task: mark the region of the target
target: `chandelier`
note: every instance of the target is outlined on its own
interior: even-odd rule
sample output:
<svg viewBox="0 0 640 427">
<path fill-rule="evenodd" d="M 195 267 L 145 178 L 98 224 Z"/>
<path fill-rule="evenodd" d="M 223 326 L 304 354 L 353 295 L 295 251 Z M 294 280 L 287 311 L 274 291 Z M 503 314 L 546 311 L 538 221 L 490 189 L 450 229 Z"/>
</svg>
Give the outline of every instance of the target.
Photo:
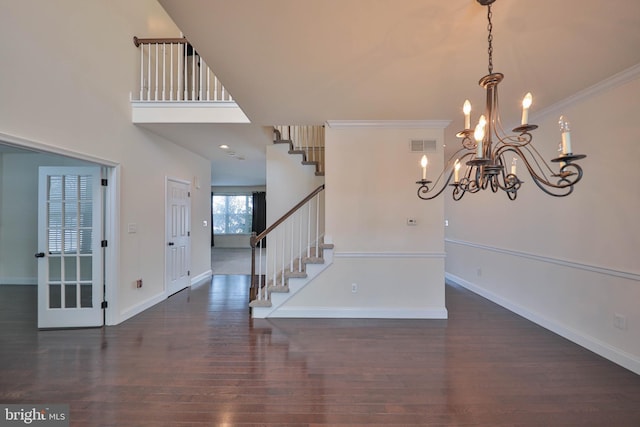
<svg viewBox="0 0 640 427">
<path fill-rule="evenodd" d="M 496 0 L 476 0 L 483 6 L 487 6 L 488 34 L 488 74 L 480 79 L 479 85 L 486 90 L 486 109 L 473 130 L 471 126 L 470 119 L 471 106 L 468 100 L 464 103 L 463 110 L 465 121 L 465 128 L 456 135 L 462 139 L 462 146 L 448 161 L 434 185 L 430 187 L 431 181 L 427 180 L 427 159 L 426 155 L 421 158 L 422 179 L 415 183 L 419 185 L 418 197 L 424 200 L 431 200 L 440 195 L 448 186 L 452 187 L 453 200 L 460 200 L 467 192 L 473 193 L 490 188 L 495 194 L 499 190 L 504 191 L 510 200 L 515 200 L 523 182 L 517 174 L 519 170 L 525 168 L 535 184 L 543 191 L 551 196 L 562 197 L 572 193 L 574 185 L 581 180 L 583 173 L 582 169 L 575 161 L 585 158 L 583 154 L 573 154 L 570 135 L 570 124 L 563 115 L 559 120 L 561 139 L 558 157 L 551 159 L 552 163 L 557 165 L 554 171 L 532 144 L 533 137 L 530 132 L 536 129 L 537 125 L 528 123 L 528 115 L 532 100 L 531 93 L 526 93 L 523 102 L 521 125 L 513 129 L 509 136 L 503 129 L 498 109 L 498 84 L 505 78 L 502 73 L 493 73 L 492 18 L 491 5 Z"/>
</svg>

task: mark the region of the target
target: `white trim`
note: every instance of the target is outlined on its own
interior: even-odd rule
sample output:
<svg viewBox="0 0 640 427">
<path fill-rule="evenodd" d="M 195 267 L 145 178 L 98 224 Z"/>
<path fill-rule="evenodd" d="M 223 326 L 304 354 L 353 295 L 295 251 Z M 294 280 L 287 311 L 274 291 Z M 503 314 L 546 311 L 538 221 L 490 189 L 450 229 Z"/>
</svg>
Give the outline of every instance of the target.
<svg viewBox="0 0 640 427">
<path fill-rule="evenodd" d="M 443 259 L 446 257 L 446 253 L 434 252 L 335 252 L 333 257 L 340 258 L 428 258 Z"/>
<path fill-rule="evenodd" d="M 196 101 L 181 102 L 169 101 L 131 101 L 132 123 L 136 124 L 163 123 L 251 123 L 249 119 L 239 106 L 234 102 L 218 102 Z"/>
<path fill-rule="evenodd" d="M 52 154 L 56 154 L 80 160 L 82 160 L 98 164 L 104 166 L 114 167 L 118 165 L 118 163 L 105 159 L 55 146 L 47 145 L 43 143 L 0 132 L 0 141 L 9 145 L 14 145 L 21 148 L 25 147 L 29 149 Z"/>
<path fill-rule="evenodd" d="M 421 128 L 438 129 L 445 129 L 451 122 L 451 120 L 330 120 L 325 123 L 331 128 L 337 129 L 356 128 L 391 128 L 395 129 L 400 128 L 417 129 Z"/>
<path fill-rule="evenodd" d="M 542 109 L 531 115 L 531 122 L 539 121 L 543 117 L 557 114 L 574 104 L 584 99 L 589 98 L 629 82 L 640 77 L 640 64 L 637 64 L 624 70 L 570 96 L 548 107 Z"/>
<path fill-rule="evenodd" d="M 167 299 L 163 290 L 162 292 L 158 294 L 127 309 L 120 313 L 120 323 L 125 321 L 163 301 Z"/>
<path fill-rule="evenodd" d="M 566 267 L 584 270 L 610 276 L 628 279 L 636 281 L 640 281 L 640 274 L 587 264 L 555 258 L 538 255 L 525 252 L 495 247 L 454 239 L 446 238 L 445 242 L 471 247 L 514 256 L 559 265 Z"/>
<path fill-rule="evenodd" d="M 208 280 L 210 280 L 213 274 L 212 270 L 208 270 L 196 276 L 195 276 L 190 279 L 190 286 L 196 286 Z"/>
<path fill-rule="evenodd" d="M 37 286 L 38 277 L 0 277 L 0 286 L 3 285 L 33 285 Z"/>
<path fill-rule="evenodd" d="M 105 325 L 114 325 L 120 322 L 117 309 L 118 305 L 119 250 L 119 237 L 120 199 L 120 167 L 119 163 L 109 160 L 55 146 L 48 145 L 40 142 L 0 132 L 0 141 L 6 144 L 41 152 L 60 155 L 97 164 L 107 168 L 109 184 L 107 188 L 106 204 L 103 208 L 105 213 L 105 239 L 109 242 L 106 252 L 103 268 L 105 272 L 105 297 L 108 303 L 108 307 L 105 311 Z"/>
<path fill-rule="evenodd" d="M 448 319 L 448 310 L 444 307 L 406 308 L 372 308 L 350 307 L 337 308 L 335 307 L 280 307 L 266 317 L 271 318 L 364 318 L 391 319 Z"/>
<path fill-rule="evenodd" d="M 634 372 L 640 375 L 640 359 L 633 355 L 624 351 L 614 347 L 591 336 L 586 335 L 556 321 L 529 310 L 507 299 L 501 297 L 483 288 L 450 273 L 445 273 L 445 279 L 461 286 L 541 326 L 575 343 L 592 351 L 597 354 Z"/>
<path fill-rule="evenodd" d="M 106 290 L 105 291 L 105 298 L 108 303 L 107 309 L 105 311 L 105 325 L 115 325 L 121 322 L 119 315 L 118 317 L 119 309 L 119 287 L 118 287 L 120 271 L 120 235 L 118 231 L 120 228 L 120 182 L 121 166 L 118 166 L 107 169 L 108 178 L 108 184 L 106 188 L 104 228 L 105 226 L 105 238 L 108 242 L 105 254 L 105 262 L 104 269 Z"/>
</svg>

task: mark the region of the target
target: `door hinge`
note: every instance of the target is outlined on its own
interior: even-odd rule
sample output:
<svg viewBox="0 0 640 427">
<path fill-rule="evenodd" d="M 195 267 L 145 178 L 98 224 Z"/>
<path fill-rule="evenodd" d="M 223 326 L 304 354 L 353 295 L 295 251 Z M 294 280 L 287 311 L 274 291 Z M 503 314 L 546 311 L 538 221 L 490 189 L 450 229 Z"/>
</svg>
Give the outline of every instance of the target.
<svg viewBox="0 0 640 427">
<path fill-rule="evenodd" d="M 189 190 L 187 194 L 189 198 L 190 196 L 191 198 L 191 194 Z"/>
<path fill-rule="evenodd" d="M 108 179 L 101 179 L 101 185 L 104 186 L 108 186 Z"/>
<path fill-rule="evenodd" d="M 103 301 L 101 304 L 101 309 L 105 309 L 109 306 L 108 305 L 107 301 Z"/>
<path fill-rule="evenodd" d="M 190 276 L 190 272 L 189 269 L 187 272 L 187 276 Z"/>
<path fill-rule="evenodd" d="M 107 240 L 102 240 L 101 243 L 101 247 L 104 248 L 108 246 L 108 244 Z"/>
<path fill-rule="evenodd" d="M 190 237 L 190 231 L 187 231 L 187 236 Z"/>
</svg>

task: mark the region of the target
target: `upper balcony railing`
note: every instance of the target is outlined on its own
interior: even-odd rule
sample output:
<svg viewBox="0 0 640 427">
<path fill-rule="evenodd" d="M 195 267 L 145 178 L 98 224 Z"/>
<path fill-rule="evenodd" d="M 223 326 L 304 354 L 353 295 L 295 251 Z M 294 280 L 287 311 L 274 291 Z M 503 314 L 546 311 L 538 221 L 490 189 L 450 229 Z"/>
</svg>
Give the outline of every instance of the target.
<svg viewBox="0 0 640 427">
<path fill-rule="evenodd" d="M 186 38 L 140 38 L 134 37 L 133 42 L 140 50 L 140 69 L 138 99 L 134 101 L 150 101 L 154 102 L 171 101 L 208 102 L 233 102 L 233 99 L 203 59 L 192 46 Z"/>
</svg>

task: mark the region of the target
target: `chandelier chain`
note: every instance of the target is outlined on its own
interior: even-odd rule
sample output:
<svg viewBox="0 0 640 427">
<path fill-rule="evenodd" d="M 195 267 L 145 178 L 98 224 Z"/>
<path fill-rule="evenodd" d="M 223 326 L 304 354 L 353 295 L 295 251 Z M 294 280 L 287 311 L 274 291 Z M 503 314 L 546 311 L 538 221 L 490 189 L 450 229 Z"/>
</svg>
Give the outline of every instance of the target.
<svg viewBox="0 0 640 427">
<path fill-rule="evenodd" d="M 487 17 L 488 23 L 487 27 L 488 33 L 488 73 L 491 74 L 493 73 L 493 62 L 492 57 L 493 49 L 492 40 L 493 42 L 492 28 L 493 30 L 491 5 L 489 4 L 487 7 Z"/>
</svg>

